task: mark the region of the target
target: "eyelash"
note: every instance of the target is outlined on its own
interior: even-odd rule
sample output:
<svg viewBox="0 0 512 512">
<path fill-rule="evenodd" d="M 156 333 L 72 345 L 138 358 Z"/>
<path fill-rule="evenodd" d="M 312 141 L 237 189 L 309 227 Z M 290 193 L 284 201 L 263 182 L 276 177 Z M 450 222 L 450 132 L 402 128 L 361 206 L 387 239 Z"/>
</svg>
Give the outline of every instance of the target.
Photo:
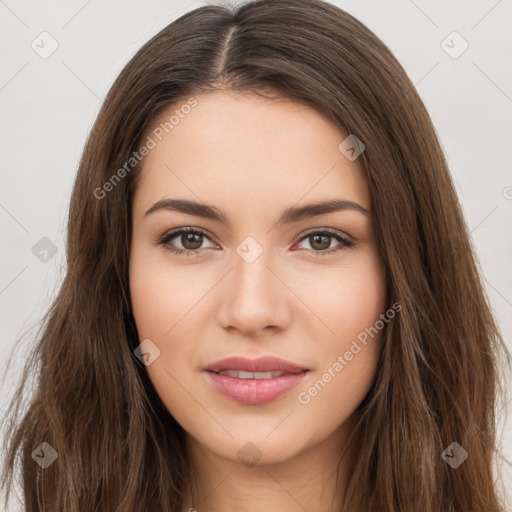
<svg viewBox="0 0 512 512">
<path fill-rule="evenodd" d="M 188 256 L 196 256 L 205 249 L 187 250 L 183 250 L 169 245 L 170 240 L 171 240 L 182 234 L 191 233 L 202 235 L 209 239 L 211 239 L 206 232 L 198 228 L 180 228 L 180 229 L 164 234 L 157 243 L 158 245 L 162 245 L 165 249 L 179 255 Z M 338 232 L 329 228 L 310 232 L 304 235 L 299 241 L 299 243 L 308 238 L 314 235 L 327 235 L 335 239 L 341 243 L 341 247 L 319 251 L 311 250 L 312 254 L 315 256 L 320 256 L 329 255 L 351 247 L 355 245 L 353 241 L 347 237 L 342 235 Z"/>
</svg>

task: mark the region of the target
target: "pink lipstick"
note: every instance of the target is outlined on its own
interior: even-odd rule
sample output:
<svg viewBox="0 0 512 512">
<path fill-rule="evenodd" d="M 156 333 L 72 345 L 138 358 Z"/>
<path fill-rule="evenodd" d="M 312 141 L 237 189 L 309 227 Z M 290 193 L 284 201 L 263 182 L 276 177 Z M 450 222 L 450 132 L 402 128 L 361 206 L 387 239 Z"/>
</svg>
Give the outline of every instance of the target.
<svg viewBox="0 0 512 512">
<path fill-rule="evenodd" d="M 270 356 L 266 356 L 255 359 L 250 359 L 235 356 L 215 362 L 203 369 L 209 381 L 218 392 L 239 403 L 250 405 L 259 405 L 270 402 L 283 395 L 298 385 L 303 379 L 309 370 L 285 360 Z"/>
</svg>

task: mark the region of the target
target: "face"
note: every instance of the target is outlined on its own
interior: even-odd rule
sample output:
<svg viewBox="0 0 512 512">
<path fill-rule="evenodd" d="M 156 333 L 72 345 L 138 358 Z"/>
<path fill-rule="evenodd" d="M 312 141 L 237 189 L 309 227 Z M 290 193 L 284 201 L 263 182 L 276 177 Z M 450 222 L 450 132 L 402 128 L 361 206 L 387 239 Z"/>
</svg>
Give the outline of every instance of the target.
<svg viewBox="0 0 512 512">
<path fill-rule="evenodd" d="M 372 384 L 379 355 L 382 318 L 386 305 L 384 270 L 376 247 L 369 191 L 360 159 L 350 160 L 337 147 L 347 137 L 312 108 L 287 100 L 271 100 L 251 95 L 219 92 L 195 96 L 194 108 L 173 107 L 145 134 L 155 142 L 145 158 L 133 200 L 133 227 L 130 266 L 130 289 L 134 316 L 143 350 L 148 353 L 146 370 L 164 404 L 194 442 L 208 452 L 232 461 L 243 461 L 245 452 L 267 463 L 287 460 L 333 438 L 346 427 Z M 176 109 L 180 110 L 179 122 L 163 131 L 158 123 L 168 121 Z M 331 212 L 324 203 L 337 201 Z M 323 207 L 303 209 L 321 202 Z"/>
</svg>

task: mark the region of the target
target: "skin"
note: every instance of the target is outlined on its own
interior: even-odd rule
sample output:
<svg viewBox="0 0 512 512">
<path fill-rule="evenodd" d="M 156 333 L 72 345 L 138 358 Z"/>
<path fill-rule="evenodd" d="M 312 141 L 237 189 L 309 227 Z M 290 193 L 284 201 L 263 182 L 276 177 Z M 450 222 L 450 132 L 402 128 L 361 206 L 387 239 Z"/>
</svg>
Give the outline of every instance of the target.
<svg viewBox="0 0 512 512">
<path fill-rule="evenodd" d="M 283 225 L 276 224 L 284 209 L 322 200 L 342 198 L 359 204 L 371 212 L 369 189 L 359 158 L 350 162 L 337 148 L 347 136 L 315 110 L 285 99 L 271 100 L 248 94 L 219 92 L 194 96 L 198 103 L 145 157 L 133 201 L 133 233 L 130 262 L 130 285 L 133 310 L 140 340 L 151 339 L 161 353 L 146 369 L 163 403 L 187 432 L 187 449 L 191 457 L 194 483 L 186 487 L 183 510 L 237 512 L 338 510 L 343 498 L 343 486 L 350 474 L 357 446 L 353 445 L 343 454 L 337 479 L 335 475 L 341 452 L 357 421 L 356 409 L 367 393 L 374 377 L 381 347 L 380 332 L 307 404 L 301 404 L 296 395 L 312 386 L 351 345 L 356 336 L 374 323 L 386 309 L 385 276 L 376 243 L 372 216 L 351 210 L 337 211 Z M 310 370 L 302 384 L 274 401 L 263 405 L 238 404 L 213 389 L 202 371 L 205 365 L 232 355 L 254 358 L 264 355 L 280 357 Z M 180 198 L 208 203 L 225 212 L 231 223 L 227 226 L 216 221 L 169 210 L 160 210 L 144 215 L 158 200 Z M 197 256 L 176 255 L 157 242 L 170 230 L 185 227 L 203 228 L 209 235 L 192 242 L 179 234 L 167 243 L 183 250 L 203 249 Z M 248 264 L 235 250 L 250 235 L 264 250 L 254 262 Z M 318 242 L 309 233 L 332 228 L 356 244 L 346 248 L 332 236 Z M 261 452 L 256 465 L 246 465 L 237 454 L 249 441 Z M 342 250 L 328 255 L 320 252 L 337 247 Z M 175 106 L 161 117 L 168 120 Z"/>
</svg>

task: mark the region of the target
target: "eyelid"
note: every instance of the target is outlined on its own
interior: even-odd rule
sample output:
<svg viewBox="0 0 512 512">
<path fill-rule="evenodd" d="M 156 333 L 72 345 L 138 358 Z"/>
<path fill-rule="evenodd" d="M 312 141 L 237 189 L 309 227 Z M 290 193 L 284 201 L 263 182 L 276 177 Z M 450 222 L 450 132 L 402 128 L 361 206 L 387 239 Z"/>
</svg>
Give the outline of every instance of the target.
<svg viewBox="0 0 512 512">
<path fill-rule="evenodd" d="M 324 256 L 336 253 L 356 245 L 356 241 L 349 235 L 341 231 L 331 228 L 314 228 L 301 235 L 297 243 L 299 243 L 315 234 L 325 235 L 326 234 L 330 237 L 338 241 L 341 247 L 336 247 L 320 251 L 316 251 L 311 249 L 305 249 L 314 256 Z"/>
<path fill-rule="evenodd" d="M 318 233 L 322 234 L 327 233 L 333 236 L 337 236 L 344 239 L 346 241 L 355 243 L 355 239 L 343 231 L 332 228 L 314 228 L 299 236 L 299 241 L 301 241 L 308 236 Z"/>
<path fill-rule="evenodd" d="M 162 235 L 156 238 L 155 243 L 164 245 L 167 241 L 172 239 L 181 234 L 186 233 L 192 233 L 201 234 L 212 242 L 218 244 L 217 242 L 214 242 L 215 238 L 207 231 L 205 229 L 193 226 L 186 226 L 184 227 L 176 228 L 166 232 Z M 186 252 L 194 252 L 190 250 Z M 199 251 L 203 249 L 199 249 Z"/>
</svg>

